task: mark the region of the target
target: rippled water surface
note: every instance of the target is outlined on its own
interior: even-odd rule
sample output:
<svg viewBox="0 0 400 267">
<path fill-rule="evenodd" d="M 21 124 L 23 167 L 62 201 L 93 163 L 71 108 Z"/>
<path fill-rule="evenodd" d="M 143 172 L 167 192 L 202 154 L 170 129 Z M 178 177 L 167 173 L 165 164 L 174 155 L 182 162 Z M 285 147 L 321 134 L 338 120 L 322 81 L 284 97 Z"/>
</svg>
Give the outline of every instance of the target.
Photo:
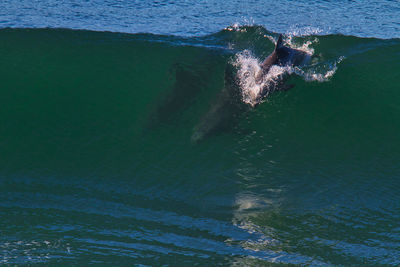
<svg viewBox="0 0 400 267">
<path fill-rule="evenodd" d="M 99 31 L 112 31 L 134 33 L 150 33 L 195 36 L 213 33 L 235 23 L 261 25 L 269 30 L 277 32 L 293 32 L 305 34 L 315 33 L 322 34 L 334 34 L 338 33 L 366 37 L 374 37 L 385 38 L 400 37 L 400 23 L 398 19 L 400 12 L 400 5 L 398 1 L 385 0 L 377 1 L 318 1 L 314 2 L 285 0 L 281 1 L 221 1 L 217 0 L 201 1 L 147 1 L 126 1 L 101 0 L 91 1 L 59 1 L 47 0 L 39 1 L 17 0 L 3 0 L 0 4 L 0 27 L 53 27 L 79 29 L 87 29 Z"/>
</svg>

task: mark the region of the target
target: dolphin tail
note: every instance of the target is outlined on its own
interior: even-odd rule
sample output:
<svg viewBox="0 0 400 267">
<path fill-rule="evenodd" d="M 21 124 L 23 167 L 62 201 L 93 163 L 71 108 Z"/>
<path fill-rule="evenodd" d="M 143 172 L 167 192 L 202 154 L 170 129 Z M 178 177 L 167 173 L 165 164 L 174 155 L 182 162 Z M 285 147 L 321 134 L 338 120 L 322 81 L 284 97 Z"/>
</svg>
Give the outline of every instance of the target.
<svg viewBox="0 0 400 267">
<path fill-rule="evenodd" d="M 282 34 L 280 34 L 278 38 L 278 40 L 276 44 L 275 50 L 279 49 L 279 48 L 283 47 L 283 43 Z"/>
</svg>

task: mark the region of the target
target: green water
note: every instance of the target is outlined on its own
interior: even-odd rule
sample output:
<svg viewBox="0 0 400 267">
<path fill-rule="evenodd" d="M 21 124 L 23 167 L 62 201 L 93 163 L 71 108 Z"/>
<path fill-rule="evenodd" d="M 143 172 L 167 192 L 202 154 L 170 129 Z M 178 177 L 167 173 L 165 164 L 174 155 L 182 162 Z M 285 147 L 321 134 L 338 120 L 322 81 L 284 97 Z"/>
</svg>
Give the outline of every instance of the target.
<svg viewBox="0 0 400 267">
<path fill-rule="evenodd" d="M 246 32 L 225 30 L 212 35 L 187 38 L 64 30 L 1 29 L 0 37 L 0 262 L 4 264 L 34 263 L 66 264 L 98 263 L 119 265 L 130 264 L 187 266 L 200 265 L 266 265 L 274 263 L 309 265 L 398 265 L 400 260 L 399 190 L 400 126 L 400 41 L 361 38 L 339 35 L 298 37 L 293 40 L 299 44 L 311 41 L 314 52 L 312 65 L 305 67 L 318 73 L 336 62 L 337 70 L 326 82 L 307 81 L 301 76 L 292 74 L 287 82 L 294 85 L 292 90 L 272 93 L 262 104 L 233 114 L 222 111 L 207 115 L 217 104 L 226 85 L 225 71 L 237 54 L 247 48 L 260 60 L 272 51 L 274 44 L 263 36 L 277 36 L 260 27 L 245 27 Z M 198 142 L 193 142 L 192 137 L 200 125 L 211 125 L 212 131 Z"/>
</svg>

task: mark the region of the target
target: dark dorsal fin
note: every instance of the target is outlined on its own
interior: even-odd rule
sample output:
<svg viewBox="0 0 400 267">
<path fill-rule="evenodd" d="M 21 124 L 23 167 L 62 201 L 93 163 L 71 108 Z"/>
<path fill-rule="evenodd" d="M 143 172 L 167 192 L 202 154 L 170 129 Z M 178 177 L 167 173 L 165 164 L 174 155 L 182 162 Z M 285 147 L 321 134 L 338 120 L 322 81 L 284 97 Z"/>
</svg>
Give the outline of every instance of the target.
<svg viewBox="0 0 400 267">
<path fill-rule="evenodd" d="M 275 49 L 276 50 L 282 47 L 283 45 L 282 34 L 280 34 L 277 41 Z"/>
</svg>

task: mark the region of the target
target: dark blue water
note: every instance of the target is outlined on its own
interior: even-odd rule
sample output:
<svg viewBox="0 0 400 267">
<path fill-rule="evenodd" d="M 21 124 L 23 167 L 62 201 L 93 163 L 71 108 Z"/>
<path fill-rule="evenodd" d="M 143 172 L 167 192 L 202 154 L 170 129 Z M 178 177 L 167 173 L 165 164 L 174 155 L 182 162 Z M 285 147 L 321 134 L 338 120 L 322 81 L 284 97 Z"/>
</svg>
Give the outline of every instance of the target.
<svg viewBox="0 0 400 267">
<path fill-rule="evenodd" d="M 0 4 L 0 27 L 25 27 L 32 28 L 52 27 L 78 29 L 86 29 L 100 31 L 112 31 L 132 33 L 147 33 L 197 36 L 216 32 L 228 26 L 236 23 L 248 25 L 254 24 L 263 26 L 270 31 L 285 33 L 306 34 L 341 34 L 365 37 L 372 37 L 387 38 L 400 37 L 400 22 L 398 18 L 400 13 L 400 5 L 398 1 L 385 0 L 377 1 L 292 1 L 288 0 L 278 1 L 221 1 L 217 0 L 199 1 L 167 1 L 129 0 L 62 1 L 44 0 L 40 1 L 18 0 L 2 0 Z"/>
</svg>

